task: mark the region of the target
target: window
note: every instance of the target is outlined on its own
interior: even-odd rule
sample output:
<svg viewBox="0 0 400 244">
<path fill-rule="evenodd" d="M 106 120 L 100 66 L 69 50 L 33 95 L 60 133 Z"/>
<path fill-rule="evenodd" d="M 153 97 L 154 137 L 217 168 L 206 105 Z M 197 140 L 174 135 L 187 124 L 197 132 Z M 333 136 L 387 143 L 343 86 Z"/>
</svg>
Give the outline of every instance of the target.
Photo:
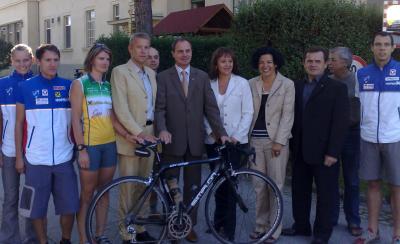
<svg viewBox="0 0 400 244">
<path fill-rule="evenodd" d="M 51 21 L 50 19 L 46 19 L 44 22 L 45 36 L 45 43 L 51 43 Z"/>
<path fill-rule="evenodd" d="M 95 40 L 95 11 L 93 10 L 90 10 L 86 11 L 86 47 L 90 47 L 94 44 Z"/>
<path fill-rule="evenodd" d="M 113 19 L 115 20 L 119 20 L 120 16 L 119 15 L 119 4 L 115 4 L 114 6 L 113 4 Z"/>
<path fill-rule="evenodd" d="M 21 43 L 21 27 L 22 23 L 20 22 L 16 23 L 15 24 L 15 37 L 14 35 L 15 40 L 15 44 L 20 43 Z"/>
<path fill-rule="evenodd" d="M 69 15 L 65 16 L 64 17 L 64 48 L 71 48 L 71 16 Z"/>
<path fill-rule="evenodd" d="M 205 1 L 203 0 L 192 0 L 191 3 L 191 7 L 192 9 L 201 7 L 205 7 Z"/>
<path fill-rule="evenodd" d="M 1 39 L 14 45 L 21 43 L 22 36 L 21 35 L 22 22 L 20 21 L 18 22 L 17 22 L 1 26 L 0 27 L 0 39 Z"/>
</svg>

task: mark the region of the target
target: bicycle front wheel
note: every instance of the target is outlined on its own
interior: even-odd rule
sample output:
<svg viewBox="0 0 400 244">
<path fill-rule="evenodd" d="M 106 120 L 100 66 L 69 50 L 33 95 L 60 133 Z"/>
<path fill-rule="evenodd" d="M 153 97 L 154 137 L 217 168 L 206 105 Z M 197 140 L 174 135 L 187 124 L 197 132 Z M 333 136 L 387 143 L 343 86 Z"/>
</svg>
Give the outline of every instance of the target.
<svg viewBox="0 0 400 244">
<path fill-rule="evenodd" d="M 100 236 L 107 237 L 111 242 L 120 244 L 125 240 L 133 240 L 133 243 L 148 243 L 145 241 L 141 241 L 138 234 L 145 231 L 156 240 L 150 243 L 160 243 L 165 237 L 167 228 L 166 228 L 168 208 L 167 202 L 156 186 L 149 191 L 149 184 L 143 178 L 139 177 L 128 176 L 119 178 L 114 180 L 99 191 L 92 200 L 87 213 L 85 226 L 87 238 L 90 243 L 97 243 L 96 237 Z M 149 208 L 151 203 L 154 209 Z M 145 192 L 147 195 L 145 199 Z"/>
<path fill-rule="evenodd" d="M 206 221 L 212 234 L 222 243 L 240 243 L 244 244 L 251 243 L 262 243 L 270 237 L 275 232 L 282 220 L 283 202 L 281 193 L 275 183 L 267 176 L 258 171 L 250 169 L 243 169 L 234 172 L 230 178 L 222 177 L 214 184 L 207 196 L 205 207 Z M 256 236 L 252 233 L 259 230 L 260 235 Z"/>
</svg>

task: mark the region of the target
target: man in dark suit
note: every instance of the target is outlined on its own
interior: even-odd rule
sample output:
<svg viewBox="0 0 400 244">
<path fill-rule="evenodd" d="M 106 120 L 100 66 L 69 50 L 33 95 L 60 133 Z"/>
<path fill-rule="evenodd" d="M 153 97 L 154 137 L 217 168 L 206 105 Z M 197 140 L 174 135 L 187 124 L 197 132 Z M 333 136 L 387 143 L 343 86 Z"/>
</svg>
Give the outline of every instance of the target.
<svg viewBox="0 0 400 244">
<path fill-rule="evenodd" d="M 223 143 L 228 139 L 227 134 L 221 122 L 219 111 L 214 94 L 211 87 L 208 75 L 204 72 L 200 70 L 190 66 L 192 54 L 192 48 L 191 44 L 187 39 L 179 38 L 172 43 L 172 55 L 175 61 L 174 66 L 160 73 L 157 77 L 158 86 L 155 110 L 155 126 L 158 133 L 159 137 L 165 144 L 163 148 L 163 162 L 176 162 L 198 160 L 202 158 L 205 132 L 204 123 L 204 115 L 207 118 L 212 128 L 214 136 L 221 139 Z M 200 187 L 201 179 L 201 165 L 184 167 L 184 187 L 183 202 L 187 206 Z M 179 169 L 168 171 L 168 184 L 176 202 L 181 201 L 177 180 L 179 177 Z M 193 230 L 186 238 L 188 241 L 197 242 L 197 235 Z M 197 218 L 197 209 L 194 209 L 191 218 L 195 225 Z"/>
<path fill-rule="evenodd" d="M 295 82 L 295 119 L 292 131 L 293 137 L 291 142 L 294 159 L 292 166 L 292 204 L 294 223 L 292 228 L 284 229 L 282 234 L 291 236 L 298 235 L 311 236 L 310 217 L 313 179 L 315 181 L 317 197 L 316 216 L 314 224 L 312 244 L 328 243 L 332 230 L 331 212 L 335 209 L 334 193 L 338 183 L 339 167 L 337 161 L 341 151 L 346 131 L 348 127 L 349 107 L 347 96 L 347 87 L 343 84 L 328 77 L 325 73 L 328 57 L 328 51 L 319 47 L 314 47 L 307 50 L 304 57 L 304 67 L 307 74 L 305 79 Z"/>
</svg>

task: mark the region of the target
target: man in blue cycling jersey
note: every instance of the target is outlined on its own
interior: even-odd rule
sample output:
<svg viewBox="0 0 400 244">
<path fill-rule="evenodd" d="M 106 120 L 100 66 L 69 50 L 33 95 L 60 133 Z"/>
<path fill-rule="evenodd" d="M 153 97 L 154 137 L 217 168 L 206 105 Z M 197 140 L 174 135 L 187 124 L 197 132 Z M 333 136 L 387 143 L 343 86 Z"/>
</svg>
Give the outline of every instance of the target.
<svg viewBox="0 0 400 244">
<path fill-rule="evenodd" d="M 32 219 L 35 231 L 40 244 L 47 244 L 46 219 L 49 197 L 53 196 L 56 214 L 61 215 L 60 220 L 62 235 L 61 244 L 69 244 L 75 215 L 79 208 L 79 201 L 77 179 L 73 166 L 73 144 L 71 140 L 71 112 L 69 100 L 69 90 L 71 81 L 58 77 L 57 70 L 60 59 L 60 52 L 56 46 L 49 44 L 43 44 L 36 51 L 36 56 L 40 70 L 40 74 L 26 81 L 20 82 L 17 93 L 15 136 L 16 146 L 16 168 L 19 173 L 25 172 L 25 184 L 21 195 L 20 212 L 23 216 Z"/>
</svg>

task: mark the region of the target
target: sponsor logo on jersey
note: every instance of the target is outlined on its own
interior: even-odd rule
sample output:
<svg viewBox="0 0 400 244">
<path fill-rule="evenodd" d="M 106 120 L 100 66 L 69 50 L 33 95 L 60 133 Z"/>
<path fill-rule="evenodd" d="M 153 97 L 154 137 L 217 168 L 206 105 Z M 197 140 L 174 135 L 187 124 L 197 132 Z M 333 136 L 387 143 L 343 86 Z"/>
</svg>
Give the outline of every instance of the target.
<svg viewBox="0 0 400 244">
<path fill-rule="evenodd" d="M 61 92 L 60 91 L 56 91 L 55 93 L 55 97 L 58 98 L 62 97 L 61 96 Z"/>
<path fill-rule="evenodd" d="M 57 91 L 66 90 L 66 87 L 64 86 L 53 86 L 53 90 Z"/>
<path fill-rule="evenodd" d="M 396 74 L 396 69 L 390 69 L 389 75 L 391 76 L 395 76 Z"/>
<path fill-rule="evenodd" d="M 42 96 L 48 96 L 48 90 L 46 89 L 42 89 Z"/>
<path fill-rule="evenodd" d="M 37 98 L 35 99 L 36 105 L 45 105 L 49 104 L 48 98 Z"/>
</svg>

